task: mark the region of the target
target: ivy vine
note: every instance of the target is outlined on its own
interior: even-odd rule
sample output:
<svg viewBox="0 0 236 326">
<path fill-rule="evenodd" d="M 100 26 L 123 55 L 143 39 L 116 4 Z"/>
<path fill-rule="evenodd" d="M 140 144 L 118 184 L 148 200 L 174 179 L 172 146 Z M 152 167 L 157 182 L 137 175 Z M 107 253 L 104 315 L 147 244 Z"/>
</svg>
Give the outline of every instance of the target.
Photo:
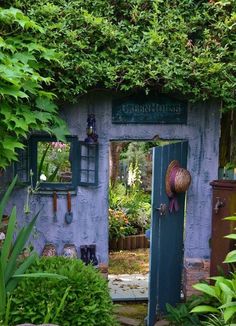
<svg viewBox="0 0 236 326">
<path fill-rule="evenodd" d="M 58 54 L 53 50 L 45 47 L 37 41 L 37 35 L 43 33 L 43 29 L 36 23 L 23 14 L 20 10 L 11 7 L 10 9 L 4 9 L 0 8 L 0 106 L 0 171 L 8 166 L 12 161 L 17 160 L 17 150 L 24 148 L 24 141 L 31 131 L 40 130 L 55 134 L 59 138 L 63 138 L 66 131 L 65 123 L 58 116 L 58 107 L 54 104 L 55 94 L 45 90 L 53 79 L 45 73 L 45 67 L 52 62 L 59 62 Z"/>
<path fill-rule="evenodd" d="M 60 97 L 67 101 L 76 101 L 78 95 L 96 87 L 126 91 L 157 89 L 162 92 L 182 94 L 192 100 L 205 100 L 212 98 L 223 101 L 225 110 L 235 108 L 236 67 L 235 63 L 236 49 L 236 0 L 198 0 L 99 0 L 76 0 L 72 1 L 62 0 L 14 0 L 13 5 L 19 8 L 45 28 L 45 33 L 40 35 L 40 39 L 44 44 L 54 47 L 63 54 L 62 62 L 63 68 L 56 64 L 47 67 L 47 71 L 54 80 L 53 90 L 58 93 Z"/>
</svg>

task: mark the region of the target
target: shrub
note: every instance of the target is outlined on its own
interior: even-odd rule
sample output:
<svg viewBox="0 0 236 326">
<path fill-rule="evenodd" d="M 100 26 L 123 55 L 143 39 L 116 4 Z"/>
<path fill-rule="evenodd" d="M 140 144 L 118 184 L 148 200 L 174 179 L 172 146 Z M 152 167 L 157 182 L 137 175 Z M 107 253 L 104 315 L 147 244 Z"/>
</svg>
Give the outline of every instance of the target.
<svg viewBox="0 0 236 326">
<path fill-rule="evenodd" d="M 133 235 L 137 233 L 137 229 L 136 229 L 131 225 L 130 224 L 128 219 L 124 212 L 120 210 L 115 210 L 109 209 L 109 238 L 112 239 L 118 239 L 125 236 L 132 235 Z"/>
<path fill-rule="evenodd" d="M 58 282 L 53 279 L 27 279 L 22 281 L 13 293 L 11 308 L 10 325 L 22 323 L 33 323 L 40 324 L 45 321 L 47 315 L 46 321 L 56 323 L 60 325 L 67 326 L 93 325 L 108 326 L 117 325 L 112 312 L 112 302 L 108 290 L 107 281 L 91 266 L 86 266 L 79 260 L 66 259 L 62 257 L 52 257 L 48 258 L 42 258 L 35 263 L 30 269 L 31 272 L 38 271 L 56 272 L 69 278 Z"/>
<path fill-rule="evenodd" d="M 180 304 L 175 307 L 174 307 L 169 304 L 166 305 L 167 313 L 166 318 L 170 323 L 170 325 L 177 326 L 196 326 L 200 325 L 200 321 L 197 315 L 193 315 L 190 313 L 191 309 L 195 306 L 196 297 L 193 296 L 185 303 Z"/>
<path fill-rule="evenodd" d="M 236 272 L 235 268 L 236 258 L 236 250 L 231 250 L 226 257 L 224 263 L 232 264 L 231 266 L 233 271 L 228 275 L 213 277 L 210 278 L 214 281 L 214 286 L 206 283 L 199 283 L 192 286 L 197 290 L 202 292 L 202 295 L 189 300 L 186 303 L 178 305 L 177 308 L 167 304 L 168 315 L 166 317 L 171 323 L 171 325 L 180 326 L 200 325 L 211 326 L 231 326 L 236 325 Z M 234 240 L 236 239 L 235 230 L 233 233 L 224 237 Z M 224 219 L 236 222 L 236 216 L 231 216 Z"/>
<path fill-rule="evenodd" d="M 17 217 L 16 216 L 16 208 L 14 206 L 10 215 L 5 238 L 0 246 L 0 325 L 8 325 L 8 318 L 10 305 L 10 301 L 8 299 L 9 294 L 17 287 L 20 278 L 51 277 L 59 279 L 65 278 L 56 274 L 46 273 L 35 273 L 25 274 L 25 272 L 28 268 L 36 259 L 36 253 L 29 253 L 28 257 L 23 262 L 20 258 L 26 243 L 31 233 L 36 220 L 39 213 L 36 214 L 28 225 L 22 227 L 17 234 L 15 234 Z M 17 175 L 11 183 L 0 201 L 0 228 L 1 226 L 3 213 L 12 192 L 17 181 Z"/>
<path fill-rule="evenodd" d="M 122 183 L 116 183 L 115 187 L 110 187 L 109 192 L 110 209 L 109 212 L 109 235 L 110 239 L 117 238 L 127 235 L 141 234 L 145 232 L 150 226 L 151 214 L 151 210 L 150 195 L 146 193 L 141 189 L 135 189 L 131 186 L 128 190 Z"/>
<path fill-rule="evenodd" d="M 236 258 L 236 250 L 231 250 L 227 255 L 225 259 L 224 263 L 232 264 L 233 272 L 225 276 L 211 277 L 211 279 L 215 281 L 214 285 L 203 284 L 199 283 L 193 286 L 196 289 L 202 292 L 210 298 L 214 300 L 214 305 L 200 305 L 191 310 L 194 313 L 204 313 L 208 316 L 208 319 L 204 325 L 217 325 L 226 326 L 235 325 L 236 321 L 236 272 L 235 268 Z M 234 230 L 233 233 L 225 236 L 227 238 L 234 240 L 236 239 L 236 234 Z M 236 221 L 236 216 L 231 216 L 224 219 L 234 222 Z M 236 228 L 233 229 L 236 230 Z"/>
</svg>

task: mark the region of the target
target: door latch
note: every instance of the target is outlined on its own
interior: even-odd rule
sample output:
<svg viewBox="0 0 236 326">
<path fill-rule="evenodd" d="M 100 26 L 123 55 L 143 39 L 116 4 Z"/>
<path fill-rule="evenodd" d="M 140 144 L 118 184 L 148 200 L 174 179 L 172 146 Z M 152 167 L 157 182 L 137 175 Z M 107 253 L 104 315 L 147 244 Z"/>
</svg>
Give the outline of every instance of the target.
<svg viewBox="0 0 236 326">
<path fill-rule="evenodd" d="M 161 203 L 159 208 L 156 208 L 156 210 L 158 210 L 161 216 L 166 215 L 167 211 L 167 205 L 162 203 Z"/>
</svg>

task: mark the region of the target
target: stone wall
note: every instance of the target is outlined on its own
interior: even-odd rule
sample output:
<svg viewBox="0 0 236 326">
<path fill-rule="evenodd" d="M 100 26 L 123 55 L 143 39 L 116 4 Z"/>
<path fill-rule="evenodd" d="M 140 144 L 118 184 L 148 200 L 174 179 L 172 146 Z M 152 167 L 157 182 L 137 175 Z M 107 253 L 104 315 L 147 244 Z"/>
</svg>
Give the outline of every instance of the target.
<svg viewBox="0 0 236 326">
<path fill-rule="evenodd" d="M 210 260 L 208 259 L 190 258 L 186 258 L 184 262 L 183 281 L 183 290 L 184 296 L 185 298 L 189 297 L 194 294 L 199 294 L 199 292 L 195 289 L 192 286 L 202 280 L 206 280 L 209 278 L 210 274 Z"/>
<path fill-rule="evenodd" d="M 188 120 L 186 125 L 177 125 L 139 124 L 135 125 L 123 124 L 112 124 L 111 114 L 112 98 L 110 94 L 91 93 L 79 100 L 77 104 L 69 106 L 65 105 L 61 115 L 68 123 L 72 135 L 77 135 L 80 141 L 86 137 L 86 122 L 88 113 L 95 113 L 97 122 L 97 132 L 99 136 L 99 185 L 94 188 L 80 186 L 72 198 L 72 209 L 74 216 L 73 222 L 69 225 L 66 224 L 64 218 L 66 210 L 66 194 L 59 195 L 58 202 L 58 221 L 53 223 L 52 200 L 52 195 L 42 194 L 35 194 L 31 201 L 31 211 L 35 212 L 41 209 L 40 217 L 37 222 L 34 234 L 31 240 L 39 253 L 41 253 L 46 242 L 55 244 L 58 254 L 62 254 L 64 245 L 70 243 L 74 243 L 79 253 L 79 245 L 96 244 L 99 263 L 107 264 L 108 260 L 108 196 L 109 174 L 109 144 L 111 140 L 150 140 L 158 135 L 162 139 L 180 140 L 178 139 L 188 140 L 189 144 L 188 159 L 188 169 L 192 176 L 192 182 L 187 195 L 186 218 L 185 257 L 190 258 L 209 259 L 209 239 L 211 231 L 211 189 L 209 182 L 217 178 L 218 168 L 220 125 L 220 113 L 218 103 L 202 103 L 188 106 Z M 27 188 L 14 191 L 9 209 L 14 205 L 17 205 L 19 226 L 29 221 L 32 216 L 25 216 L 23 211 Z"/>
</svg>

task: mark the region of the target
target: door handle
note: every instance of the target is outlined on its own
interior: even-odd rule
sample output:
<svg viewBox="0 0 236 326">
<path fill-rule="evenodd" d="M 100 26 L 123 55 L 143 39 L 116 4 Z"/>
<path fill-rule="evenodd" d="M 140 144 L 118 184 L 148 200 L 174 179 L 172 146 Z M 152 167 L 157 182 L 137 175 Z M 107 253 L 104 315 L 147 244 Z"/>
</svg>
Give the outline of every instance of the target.
<svg viewBox="0 0 236 326">
<path fill-rule="evenodd" d="M 160 204 L 160 207 L 156 208 L 156 210 L 158 210 L 161 216 L 162 216 L 166 215 L 167 211 L 167 205 L 163 203 Z"/>
</svg>

